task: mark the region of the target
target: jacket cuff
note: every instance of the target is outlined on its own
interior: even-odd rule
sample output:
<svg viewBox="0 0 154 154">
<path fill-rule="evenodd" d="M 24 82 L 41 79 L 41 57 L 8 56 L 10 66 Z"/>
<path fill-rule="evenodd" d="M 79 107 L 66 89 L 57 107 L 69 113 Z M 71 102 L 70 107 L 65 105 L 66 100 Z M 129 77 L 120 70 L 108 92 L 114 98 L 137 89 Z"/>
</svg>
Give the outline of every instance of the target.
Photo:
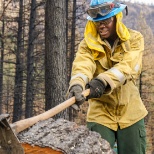
<svg viewBox="0 0 154 154">
<path fill-rule="evenodd" d="M 102 73 L 100 74 L 96 77 L 106 83 L 106 85 L 107 85 L 105 90 L 105 94 L 109 94 L 112 93 L 113 89 L 117 88 L 116 87 L 116 86 L 113 81 L 108 75 Z"/>
<path fill-rule="evenodd" d="M 85 89 L 85 82 L 79 77 L 77 78 L 76 78 L 72 80 L 70 80 L 69 89 L 74 85 L 80 85 L 84 91 Z"/>
</svg>

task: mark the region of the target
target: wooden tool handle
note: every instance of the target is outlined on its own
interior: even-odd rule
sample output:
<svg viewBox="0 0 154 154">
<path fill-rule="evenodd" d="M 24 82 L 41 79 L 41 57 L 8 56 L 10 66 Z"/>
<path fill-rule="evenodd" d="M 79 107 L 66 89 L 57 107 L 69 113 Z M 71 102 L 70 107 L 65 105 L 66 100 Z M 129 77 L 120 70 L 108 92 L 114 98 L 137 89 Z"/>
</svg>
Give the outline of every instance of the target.
<svg viewBox="0 0 154 154">
<path fill-rule="evenodd" d="M 49 110 L 43 113 L 33 117 L 26 119 L 18 121 L 10 125 L 16 134 L 26 129 L 27 128 L 28 128 L 33 125 L 39 121 L 45 120 L 50 118 L 57 114 L 63 110 L 67 108 L 75 103 L 75 97 L 73 97 L 69 99 L 60 104 Z M 88 90 L 83 91 L 83 94 L 85 97 L 89 95 L 90 91 L 90 89 L 86 89 Z"/>
</svg>

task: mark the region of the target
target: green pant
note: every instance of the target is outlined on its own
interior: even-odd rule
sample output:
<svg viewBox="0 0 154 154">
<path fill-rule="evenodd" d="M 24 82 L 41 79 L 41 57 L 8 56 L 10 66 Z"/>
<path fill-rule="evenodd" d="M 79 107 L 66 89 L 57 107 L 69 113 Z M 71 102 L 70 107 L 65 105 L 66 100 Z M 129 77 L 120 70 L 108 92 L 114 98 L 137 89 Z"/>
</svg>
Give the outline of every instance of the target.
<svg viewBox="0 0 154 154">
<path fill-rule="evenodd" d="M 87 126 L 91 131 L 95 131 L 99 133 L 102 137 L 102 138 L 106 140 L 110 143 L 112 149 L 114 146 L 116 141 L 117 145 L 118 154 L 145 154 L 146 152 L 146 133 L 145 129 L 144 120 L 143 119 L 139 121 L 131 126 L 128 127 L 123 129 L 118 128 L 117 132 L 110 129 L 107 127 L 103 126 L 103 125 L 92 122 L 88 122 L 87 125 Z"/>
</svg>

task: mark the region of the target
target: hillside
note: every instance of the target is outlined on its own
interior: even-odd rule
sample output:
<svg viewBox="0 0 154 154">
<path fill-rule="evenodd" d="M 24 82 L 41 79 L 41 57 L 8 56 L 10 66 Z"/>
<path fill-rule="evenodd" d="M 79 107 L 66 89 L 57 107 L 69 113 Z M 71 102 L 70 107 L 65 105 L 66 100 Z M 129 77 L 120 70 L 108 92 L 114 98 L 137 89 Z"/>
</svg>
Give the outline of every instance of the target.
<svg viewBox="0 0 154 154">
<path fill-rule="evenodd" d="M 141 15 L 143 15 L 143 17 L 145 18 L 147 25 L 152 29 L 153 35 L 154 33 L 154 16 L 153 18 L 154 14 L 154 6 L 151 6 L 138 4 L 134 3 L 136 4 L 128 3 L 128 2 L 126 3 L 128 7 L 128 16 L 123 18 L 124 23 L 129 27 L 137 30 L 139 29 L 138 21 Z"/>
</svg>

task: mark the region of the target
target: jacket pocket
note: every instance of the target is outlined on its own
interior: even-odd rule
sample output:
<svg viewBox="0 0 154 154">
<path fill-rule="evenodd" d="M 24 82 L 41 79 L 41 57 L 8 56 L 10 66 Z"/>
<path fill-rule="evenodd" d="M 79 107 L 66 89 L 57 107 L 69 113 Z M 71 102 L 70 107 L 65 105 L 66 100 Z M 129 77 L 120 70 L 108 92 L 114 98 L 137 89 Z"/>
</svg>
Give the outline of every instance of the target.
<svg viewBox="0 0 154 154">
<path fill-rule="evenodd" d="M 110 59 L 114 62 L 119 62 L 123 60 L 124 55 L 125 51 L 123 50 L 121 46 L 118 46 L 113 53 L 111 58 Z"/>
<path fill-rule="evenodd" d="M 117 51 L 119 50 L 115 50 L 114 53 L 113 53 L 111 58 L 110 59 L 114 62 L 119 62 L 123 60 L 124 54 L 125 52 L 121 50 Z"/>
<path fill-rule="evenodd" d="M 140 128 L 139 131 L 140 137 L 142 138 L 146 137 L 146 133 L 145 128 Z"/>
</svg>

